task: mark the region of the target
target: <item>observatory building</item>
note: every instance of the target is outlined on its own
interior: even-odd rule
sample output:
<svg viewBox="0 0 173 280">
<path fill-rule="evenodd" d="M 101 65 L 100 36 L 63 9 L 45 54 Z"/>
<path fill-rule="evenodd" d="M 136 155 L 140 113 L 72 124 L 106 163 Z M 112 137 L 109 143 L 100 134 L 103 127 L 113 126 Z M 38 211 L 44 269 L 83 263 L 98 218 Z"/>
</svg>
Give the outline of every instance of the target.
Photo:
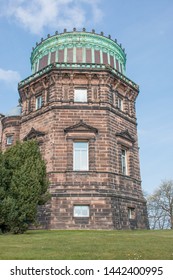
<svg viewBox="0 0 173 280">
<path fill-rule="evenodd" d="M 20 98 L 21 112 L 19 107 L 6 116 L 0 115 L 1 123 L 0 127 L 1 141 L 1 149 L 4 150 L 15 143 L 17 139 L 24 141 L 36 139 L 47 165 L 47 172 L 50 182 L 51 199 L 47 204 L 38 208 L 38 216 L 40 227 L 51 229 L 127 229 L 148 228 L 148 223 L 146 207 L 146 202 L 142 193 L 141 184 L 135 103 L 139 90 L 138 85 L 126 77 L 125 71 L 126 67 L 126 52 L 116 40 L 112 40 L 110 36 L 106 37 L 103 33 L 96 34 L 94 30 L 88 33 L 85 29 L 78 31 L 74 28 L 72 32 L 65 30 L 60 35 L 57 31 L 54 35 L 41 40 L 31 52 L 31 63 L 32 75 L 20 82 L 18 87 Z"/>
</svg>

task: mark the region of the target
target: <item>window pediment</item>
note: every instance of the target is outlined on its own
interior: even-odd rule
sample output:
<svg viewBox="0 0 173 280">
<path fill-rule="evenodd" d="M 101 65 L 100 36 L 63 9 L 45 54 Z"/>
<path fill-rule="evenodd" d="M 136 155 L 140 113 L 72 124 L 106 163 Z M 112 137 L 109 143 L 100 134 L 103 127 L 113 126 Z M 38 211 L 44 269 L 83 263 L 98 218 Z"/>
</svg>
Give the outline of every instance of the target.
<svg viewBox="0 0 173 280">
<path fill-rule="evenodd" d="M 25 136 L 23 140 L 25 141 L 40 137 L 44 136 L 45 134 L 46 133 L 36 130 L 32 127 L 29 133 Z"/>
<path fill-rule="evenodd" d="M 68 127 L 65 129 L 64 130 L 65 134 L 67 135 L 67 139 L 80 140 L 86 140 L 90 141 L 91 139 L 95 140 L 96 136 L 97 133 L 98 135 L 98 129 L 91 126 L 83 122 L 83 120 L 80 120 L 80 122 L 72 126 Z"/>
<path fill-rule="evenodd" d="M 123 130 L 125 131 L 122 131 L 118 133 L 116 133 L 116 138 L 117 136 L 118 143 L 125 145 L 123 146 L 131 147 L 135 142 L 135 140 L 131 135 L 128 130 Z"/>
<path fill-rule="evenodd" d="M 68 132 L 75 133 L 91 133 L 98 134 L 98 129 L 93 127 L 89 125 L 84 122 L 82 121 L 84 120 L 80 120 L 80 122 L 72 126 L 68 127 L 65 129 L 64 130 L 65 133 L 70 133 Z"/>
</svg>

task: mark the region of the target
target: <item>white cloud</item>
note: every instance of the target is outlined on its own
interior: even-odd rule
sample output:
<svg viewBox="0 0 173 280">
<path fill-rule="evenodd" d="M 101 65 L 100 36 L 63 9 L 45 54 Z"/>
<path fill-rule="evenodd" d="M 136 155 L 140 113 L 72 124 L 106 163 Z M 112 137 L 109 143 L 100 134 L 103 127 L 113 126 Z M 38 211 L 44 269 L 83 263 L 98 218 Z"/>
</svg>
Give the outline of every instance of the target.
<svg viewBox="0 0 173 280">
<path fill-rule="evenodd" d="M 16 71 L 10 70 L 5 70 L 0 68 L 0 81 L 2 81 L 8 84 L 13 85 L 17 83 L 21 80 L 20 74 Z"/>
<path fill-rule="evenodd" d="M 103 17 L 103 13 L 99 5 L 102 0 L 40 0 L 0 0 L 2 2 L 0 15 L 5 16 L 9 18 L 14 20 L 24 28 L 35 34 L 42 34 L 44 27 L 51 27 L 56 29 L 61 28 L 66 28 L 71 30 L 73 26 L 74 27 L 79 28 L 84 27 L 90 22 L 96 23 L 100 21 Z"/>
</svg>

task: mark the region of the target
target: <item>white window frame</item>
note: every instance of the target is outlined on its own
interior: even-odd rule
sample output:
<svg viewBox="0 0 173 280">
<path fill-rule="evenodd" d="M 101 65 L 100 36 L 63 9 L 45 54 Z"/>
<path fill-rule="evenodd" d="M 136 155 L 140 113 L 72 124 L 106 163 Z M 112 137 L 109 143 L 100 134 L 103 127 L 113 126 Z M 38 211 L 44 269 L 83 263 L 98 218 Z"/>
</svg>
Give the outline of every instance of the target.
<svg viewBox="0 0 173 280">
<path fill-rule="evenodd" d="M 89 205 L 74 205 L 73 208 L 73 217 L 78 218 L 86 218 L 90 217 L 90 209 Z"/>
<path fill-rule="evenodd" d="M 117 105 L 118 109 L 122 111 L 123 109 L 123 99 L 119 97 L 118 97 L 117 101 Z"/>
<path fill-rule="evenodd" d="M 128 207 L 128 219 L 135 219 L 135 208 L 131 207 Z"/>
<path fill-rule="evenodd" d="M 73 170 L 76 171 L 88 171 L 89 169 L 89 145 L 88 141 L 77 141 L 73 142 Z M 77 148 L 77 144 L 80 143 L 86 143 L 87 145 L 86 152 L 87 150 L 86 157 L 86 168 L 82 168 L 82 166 L 78 168 L 77 169 L 76 162 L 76 152 L 79 151 L 80 153 L 79 157 L 80 156 L 79 162 L 80 161 L 81 163 L 81 159 L 82 155 L 81 154 L 83 149 L 79 148 Z"/>
<path fill-rule="evenodd" d="M 87 102 L 87 89 L 85 88 L 77 88 L 79 89 L 75 89 L 74 92 L 74 102 L 78 102 L 85 103 Z"/>
<path fill-rule="evenodd" d="M 13 135 L 10 135 L 6 136 L 6 144 L 8 145 L 12 145 L 14 140 L 14 139 Z"/>
<path fill-rule="evenodd" d="M 36 97 L 36 110 L 40 109 L 42 106 L 42 95 L 40 95 Z"/>
<path fill-rule="evenodd" d="M 125 148 L 121 148 L 121 170 L 123 175 L 128 175 L 128 171 L 127 158 L 127 150 Z"/>
</svg>

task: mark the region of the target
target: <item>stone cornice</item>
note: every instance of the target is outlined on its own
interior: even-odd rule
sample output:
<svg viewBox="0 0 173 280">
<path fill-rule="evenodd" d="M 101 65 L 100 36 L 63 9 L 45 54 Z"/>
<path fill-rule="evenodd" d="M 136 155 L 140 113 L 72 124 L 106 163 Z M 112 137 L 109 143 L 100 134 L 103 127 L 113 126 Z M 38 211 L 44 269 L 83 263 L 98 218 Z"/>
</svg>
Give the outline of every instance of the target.
<svg viewBox="0 0 173 280">
<path fill-rule="evenodd" d="M 132 202 L 145 203 L 146 205 L 146 201 L 143 197 L 143 199 L 140 199 L 137 197 L 125 195 L 120 195 L 115 193 L 111 193 L 103 191 L 104 192 L 96 193 L 87 193 L 71 192 L 63 193 L 65 192 L 51 193 L 52 197 L 112 197 L 119 199 L 123 199 Z"/>
<path fill-rule="evenodd" d="M 48 103 L 47 106 L 41 108 L 41 110 L 38 110 L 30 113 L 30 114 L 22 116 L 21 121 L 22 123 L 26 122 L 43 114 L 47 112 L 55 109 L 62 110 L 66 109 L 77 110 L 81 110 L 79 109 L 86 110 L 106 110 L 111 112 L 121 117 L 136 126 L 137 125 L 136 120 L 136 118 L 129 117 L 125 114 L 117 109 L 113 108 L 110 103 L 106 104 L 106 103 L 101 106 L 100 107 L 100 103 L 97 105 L 94 104 L 89 106 L 87 105 L 74 105 L 70 104 L 71 105 L 64 104 L 63 106 L 61 102 L 61 105 L 56 105 L 53 103 Z"/>
<path fill-rule="evenodd" d="M 21 116 L 6 116 L 8 117 L 3 117 L 1 120 L 3 130 L 4 129 L 8 127 L 15 126 L 19 126 L 21 122 Z"/>
<path fill-rule="evenodd" d="M 108 66 L 101 64 L 90 64 L 85 68 L 86 64 L 85 63 L 81 64 L 65 63 L 54 63 L 56 64 L 51 64 L 46 67 L 42 69 L 38 72 L 30 76 L 19 83 L 18 86 L 19 91 L 24 88 L 29 86 L 30 84 L 35 82 L 39 79 L 45 79 L 45 75 L 50 74 L 52 77 L 51 73 L 71 73 L 71 71 L 76 74 L 77 73 L 86 73 L 90 72 L 90 74 L 94 74 L 92 73 L 99 74 L 108 73 L 117 79 L 119 79 L 121 83 L 122 83 L 128 87 L 128 91 L 130 89 L 138 93 L 139 89 L 139 86 L 132 81 L 121 73 L 109 66 Z M 115 86 L 116 88 L 119 84 L 117 82 Z"/>
</svg>

